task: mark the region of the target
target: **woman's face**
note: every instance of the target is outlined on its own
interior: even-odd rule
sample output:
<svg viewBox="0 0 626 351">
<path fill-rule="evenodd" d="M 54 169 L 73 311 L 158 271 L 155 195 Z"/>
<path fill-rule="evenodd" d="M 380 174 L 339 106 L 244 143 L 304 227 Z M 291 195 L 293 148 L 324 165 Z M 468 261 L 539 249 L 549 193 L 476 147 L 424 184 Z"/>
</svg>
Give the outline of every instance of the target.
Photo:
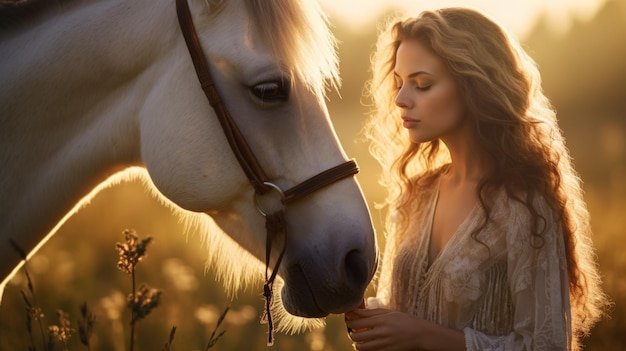
<svg viewBox="0 0 626 351">
<path fill-rule="evenodd" d="M 418 143 L 441 139 L 445 142 L 447 138 L 453 138 L 461 129 L 464 113 L 464 109 L 459 94 L 459 89 L 451 73 L 440 59 L 425 46 L 416 40 L 402 41 L 397 51 L 394 73 L 399 90 L 395 102 L 402 110 L 403 127 L 407 129 L 412 142 Z"/>
</svg>

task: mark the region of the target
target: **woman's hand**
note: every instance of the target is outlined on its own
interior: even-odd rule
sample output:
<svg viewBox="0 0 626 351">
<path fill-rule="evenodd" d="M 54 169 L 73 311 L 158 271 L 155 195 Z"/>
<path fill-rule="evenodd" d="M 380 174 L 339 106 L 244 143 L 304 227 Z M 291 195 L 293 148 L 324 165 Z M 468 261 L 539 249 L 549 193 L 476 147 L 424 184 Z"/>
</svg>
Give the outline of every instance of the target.
<svg viewBox="0 0 626 351">
<path fill-rule="evenodd" d="M 400 312 L 379 308 L 375 309 L 358 309 L 345 313 L 346 324 L 351 339 L 354 343 L 355 349 L 361 351 L 380 351 L 449 350 L 465 350 L 465 339 L 462 331 L 447 328 L 431 322 Z"/>
<path fill-rule="evenodd" d="M 357 309 L 345 314 L 346 320 L 346 324 L 348 328 L 350 337 L 355 344 L 355 348 L 360 351 L 367 351 L 416 350 L 418 347 L 418 341 L 421 330 L 420 325 L 423 321 L 404 313 L 383 309 Z"/>
</svg>

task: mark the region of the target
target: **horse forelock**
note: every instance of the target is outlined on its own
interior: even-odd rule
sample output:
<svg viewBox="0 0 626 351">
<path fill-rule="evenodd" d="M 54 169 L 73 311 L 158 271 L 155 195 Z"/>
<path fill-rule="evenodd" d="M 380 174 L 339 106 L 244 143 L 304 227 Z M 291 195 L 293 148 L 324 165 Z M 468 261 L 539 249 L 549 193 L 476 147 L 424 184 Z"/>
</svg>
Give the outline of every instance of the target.
<svg viewBox="0 0 626 351">
<path fill-rule="evenodd" d="M 340 82 L 337 53 L 336 48 L 337 42 L 329 27 L 328 19 L 316 1 L 304 0 L 299 1 L 289 0 L 245 0 L 246 6 L 255 26 L 278 60 L 286 63 L 293 75 L 307 86 L 322 101 L 328 88 L 338 89 Z"/>
</svg>

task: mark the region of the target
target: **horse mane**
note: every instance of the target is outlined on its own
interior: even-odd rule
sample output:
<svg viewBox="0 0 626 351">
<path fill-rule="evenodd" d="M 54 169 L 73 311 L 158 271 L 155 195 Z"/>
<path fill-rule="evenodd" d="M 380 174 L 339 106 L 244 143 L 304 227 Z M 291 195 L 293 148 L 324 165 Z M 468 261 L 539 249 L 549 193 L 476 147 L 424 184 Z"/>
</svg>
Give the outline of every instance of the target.
<svg viewBox="0 0 626 351">
<path fill-rule="evenodd" d="M 182 209 L 161 194 L 151 181 L 146 168 L 134 166 L 117 173 L 98 185 L 73 208 L 65 217 L 68 218 L 90 203 L 93 198 L 101 191 L 122 183 L 136 182 L 144 187 L 154 199 L 170 210 L 173 215 L 178 217 L 183 227 L 183 233 L 187 238 L 198 235 L 208 254 L 204 269 L 205 274 L 211 274 L 221 283 L 228 296 L 236 298 L 237 292 L 256 285 L 260 290 L 263 282 L 264 270 L 264 264 L 250 253 L 244 249 L 229 236 L 221 230 L 208 215 Z M 280 292 L 284 284 L 281 277 L 277 275 L 274 285 L 271 311 L 274 318 L 276 330 L 290 334 L 298 333 L 323 326 L 324 319 L 298 317 L 290 314 L 284 309 Z"/>
</svg>

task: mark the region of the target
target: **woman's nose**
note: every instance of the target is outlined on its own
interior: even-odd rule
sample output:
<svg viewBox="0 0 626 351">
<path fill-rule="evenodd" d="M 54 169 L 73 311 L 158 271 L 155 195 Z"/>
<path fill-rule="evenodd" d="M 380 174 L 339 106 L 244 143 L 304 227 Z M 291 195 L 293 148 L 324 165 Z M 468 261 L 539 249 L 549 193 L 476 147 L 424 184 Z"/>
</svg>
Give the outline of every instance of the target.
<svg viewBox="0 0 626 351">
<path fill-rule="evenodd" d="M 411 101 L 407 96 L 405 90 L 404 92 L 404 87 L 399 90 L 397 96 L 396 94 L 395 102 L 396 106 L 400 107 L 401 108 L 409 108 L 411 105 Z"/>
</svg>

